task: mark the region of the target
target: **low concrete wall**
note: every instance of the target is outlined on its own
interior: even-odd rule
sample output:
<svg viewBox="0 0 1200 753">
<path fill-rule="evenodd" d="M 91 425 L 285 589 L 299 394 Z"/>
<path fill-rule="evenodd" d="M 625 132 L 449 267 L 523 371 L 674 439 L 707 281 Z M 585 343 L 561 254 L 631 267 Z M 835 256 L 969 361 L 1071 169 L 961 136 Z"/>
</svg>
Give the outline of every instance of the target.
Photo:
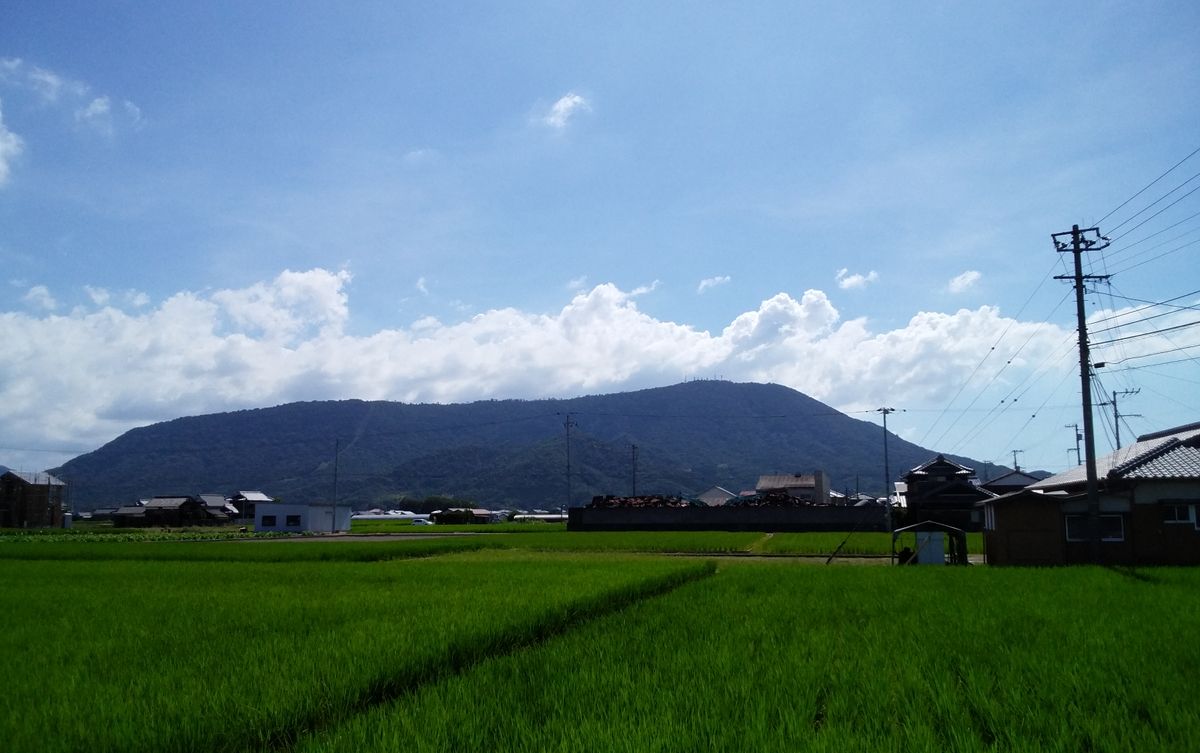
<svg viewBox="0 0 1200 753">
<path fill-rule="evenodd" d="M 851 507 L 821 506 L 817 507 L 697 507 L 675 508 L 571 508 L 568 513 L 568 530 L 577 531 L 673 530 L 707 530 L 773 532 L 838 531 L 887 531 L 886 510 L 881 507 Z"/>
</svg>

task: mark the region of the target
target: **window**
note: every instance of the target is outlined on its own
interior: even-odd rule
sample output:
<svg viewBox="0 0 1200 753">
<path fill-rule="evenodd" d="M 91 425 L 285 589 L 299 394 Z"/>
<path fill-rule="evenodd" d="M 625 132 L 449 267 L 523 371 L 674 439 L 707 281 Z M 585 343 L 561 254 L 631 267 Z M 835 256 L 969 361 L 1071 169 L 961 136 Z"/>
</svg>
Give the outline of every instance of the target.
<svg viewBox="0 0 1200 753">
<path fill-rule="evenodd" d="M 1195 507 L 1187 504 L 1175 504 L 1167 502 L 1163 504 L 1164 514 L 1164 522 L 1176 524 L 1196 524 Z"/>
<path fill-rule="evenodd" d="M 287 515 L 285 525 L 287 527 L 300 527 L 302 524 L 300 515 Z"/>
<path fill-rule="evenodd" d="M 262 520 L 261 526 L 266 527 L 275 527 L 277 524 L 277 520 L 276 516 L 272 515 L 264 515 L 261 520 Z"/>
<path fill-rule="evenodd" d="M 1099 515 L 1101 540 L 1105 542 L 1121 542 L 1125 541 L 1123 515 Z M 1089 541 L 1088 516 L 1081 514 L 1066 515 L 1066 541 L 1079 542 Z"/>
</svg>

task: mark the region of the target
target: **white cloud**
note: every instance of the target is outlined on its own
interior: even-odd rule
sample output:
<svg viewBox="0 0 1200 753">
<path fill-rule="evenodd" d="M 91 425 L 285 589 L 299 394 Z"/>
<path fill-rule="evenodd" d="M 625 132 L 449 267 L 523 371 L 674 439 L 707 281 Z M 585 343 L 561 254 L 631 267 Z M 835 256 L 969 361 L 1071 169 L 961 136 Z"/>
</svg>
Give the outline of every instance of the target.
<svg viewBox="0 0 1200 753">
<path fill-rule="evenodd" d="M 569 92 L 556 101 L 540 119 L 541 124 L 560 131 L 565 128 L 577 112 L 592 110 L 588 100 L 582 96 L 573 92 Z"/>
<path fill-rule="evenodd" d="M 700 294 L 704 293 L 708 289 L 731 282 L 731 277 L 727 275 L 723 276 L 716 276 L 703 279 L 698 283 L 697 293 Z"/>
<path fill-rule="evenodd" d="M 424 295 L 428 295 L 429 291 L 427 285 L 426 277 L 422 276 L 416 280 L 415 286 L 419 292 Z"/>
<path fill-rule="evenodd" d="M 639 286 L 635 288 L 629 293 L 630 297 L 638 297 L 653 292 L 658 289 L 660 285 L 660 281 L 656 279 L 649 285 Z"/>
<path fill-rule="evenodd" d="M 842 268 L 837 273 L 835 278 L 838 284 L 841 289 L 853 289 L 864 288 L 869 284 L 877 281 L 878 277 L 877 273 L 873 270 L 866 275 L 858 274 L 860 273 L 850 274 L 848 268 Z"/>
<path fill-rule="evenodd" d="M 22 152 L 23 146 L 22 139 L 6 127 L 3 121 L 2 101 L 0 104 L 0 187 L 6 183 L 10 174 L 10 163 Z"/>
<path fill-rule="evenodd" d="M 22 300 L 34 307 L 42 310 L 51 311 L 57 308 L 57 302 L 52 295 L 47 287 L 43 285 L 37 285 L 30 288 L 23 297 Z"/>
<path fill-rule="evenodd" d="M 85 292 L 95 305 L 102 306 L 107 305 L 111 299 L 111 295 L 107 289 L 85 285 L 84 288 Z"/>
<path fill-rule="evenodd" d="M 143 292 L 133 290 L 127 290 L 123 296 L 125 301 L 131 305 L 138 308 L 144 307 L 150 303 L 150 299 L 148 295 Z"/>
<path fill-rule="evenodd" d="M 577 291 L 586 287 L 588 277 L 585 274 L 567 281 L 566 289 L 570 291 Z"/>
<path fill-rule="evenodd" d="M 577 293 L 557 313 L 537 314 L 512 308 L 492 309 L 450 325 L 428 316 L 407 326 L 361 335 L 347 334 L 349 273 L 315 270 L 282 273 L 273 280 L 207 294 L 180 292 L 153 307 L 127 311 L 111 305 L 64 315 L 48 315 L 49 291 L 38 285 L 25 297 L 45 312 L 0 312 L 0 336 L 11 356 L 0 361 L 0 434 L 24 447 L 97 445 L 134 426 L 178 416 L 306 400 L 349 398 L 450 402 L 493 397 L 555 397 L 673 383 L 688 374 L 719 373 L 732 380 L 782 383 L 847 410 L 889 403 L 939 404 L 1008 327 L 1014 342 L 1028 342 L 1007 373 L 1019 380 L 1071 337 L 1066 329 L 1004 319 L 992 306 L 952 313 L 920 313 L 899 329 L 872 333 L 863 319 L 844 320 L 823 291 L 807 290 L 798 299 L 781 292 L 738 316 L 717 334 L 650 316 L 637 308 L 636 294 L 607 283 Z"/>
<path fill-rule="evenodd" d="M 105 94 L 96 94 L 87 83 L 73 79 L 50 70 L 29 64 L 18 58 L 0 59 L 0 83 L 19 91 L 32 92 L 41 106 L 64 109 L 72 113 L 77 124 L 88 126 L 106 136 L 112 136 L 120 129 L 140 129 L 144 124 L 143 112 L 136 104 L 126 99 L 115 106 L 111 97 Z"/>
<path fill-rule="evenodd" d="M 961 293 L 970 289 L 983 277 L 979 271 L 972 270 L 968 270 L 950 280 L 948 284 L 948 290 L 953 293 Z"/>
</svg>

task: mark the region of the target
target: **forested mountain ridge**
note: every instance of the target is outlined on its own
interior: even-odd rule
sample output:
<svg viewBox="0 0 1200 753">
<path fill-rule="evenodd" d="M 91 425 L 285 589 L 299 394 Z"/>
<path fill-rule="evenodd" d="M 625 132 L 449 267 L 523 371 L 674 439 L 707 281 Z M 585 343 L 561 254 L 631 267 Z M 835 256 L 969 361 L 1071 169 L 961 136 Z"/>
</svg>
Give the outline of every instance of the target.
<svg viewBox="0 0 1200 753">
<path fill-rule="evenodd" d="M 770 384 L 693 381 L 668 387 L 567 399 L 486 401 L 444 405 L 352 400 L 293 403 L 275 407 L 181 418 L 136 429 L 52 471 L 70 482 L 72 502 L 80 509 L 126 503 L 158 494 L 217 492 L 258 489 L 293 502 L 334 498 L 357 507 L 388 506 L 405 496 L 448 495 L 490 506 L 550 507 L 562 505 L 567 495 L 567 420 L 571 422 L 571 502 L 584 505 L 594 494 L 627 494 L 633 487 L 635 444 L 637 492 L 697 494 L 717 484 L 735 492 L 752 488 L 759 474 L 827 471 L 834 489 L 880 493 L 883 486 L 883 436 L 879 425 L 849 417 L 791 388 Z M 890 434 L 888 446 L 893 479 L 936 454 Z"/>
</svg>

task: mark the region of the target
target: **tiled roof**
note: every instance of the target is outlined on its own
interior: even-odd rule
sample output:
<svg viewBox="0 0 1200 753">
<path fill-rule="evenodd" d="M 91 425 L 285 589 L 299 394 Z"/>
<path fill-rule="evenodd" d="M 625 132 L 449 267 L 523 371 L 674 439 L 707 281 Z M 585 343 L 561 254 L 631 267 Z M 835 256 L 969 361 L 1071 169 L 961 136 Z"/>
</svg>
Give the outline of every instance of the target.
<svg viewBox="0 0 1200 753">
<path fill-rule="evenodd" d="M 1178 445 L 1169 448 L 1121 474 L 1122 478 L 1139 479 L 1200 479 L 1200 448 L 1186 445 Z"/>
<path fill-rule="evenodd" d="M 1120 477 L 1133 478 L 1130 474 L 1133 470 L 1154 457 L 1156 453 L 1174 445 L 1183 443 L 1194 444 L 1194 440 L 1200 439 L 1200 428 L 1186 427 L 1174 433 L 1162 433 L 1146 435 L 1133 444 L 1096 460 L 1098 480 L 1108 477 L 1115 469 Z M 1086 483 L 1086 465 L 1081 465 L 1050 477 L 1028 487 L 1035 490 L 1060 489 Z M 1136 478 L 1147 478 L 1141 475 Z"/>
</svg>

